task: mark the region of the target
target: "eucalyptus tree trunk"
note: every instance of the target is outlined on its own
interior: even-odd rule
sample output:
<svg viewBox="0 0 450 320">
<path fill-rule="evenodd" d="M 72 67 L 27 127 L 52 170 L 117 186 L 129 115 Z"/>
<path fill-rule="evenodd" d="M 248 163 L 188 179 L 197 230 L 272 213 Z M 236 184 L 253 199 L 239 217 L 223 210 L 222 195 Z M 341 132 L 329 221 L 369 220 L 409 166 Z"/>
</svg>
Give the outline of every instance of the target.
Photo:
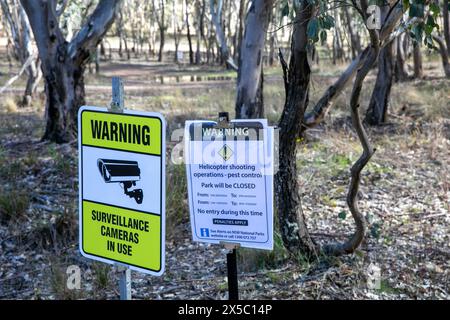
<svg viewBox="0 0 450 320">
<path fill-rule="evenodd" d="M 445 42 L 447 47 L 447 54 L 450 55 L 450 25 L 449 21 L 450 15 L 450 7 L 449 0 L 444 0 L 443 3 L 443 19 L 444 23 L 443 24 L 444 30 L 443 30 Z"/>
<path fill-rule="evenodd" d="M 56 1 L 36 0 L 31 1 L 20 0 L 28 16 L 35 38 L 42 64 L 42 69 L 45 81 L 46 103 L 46 129 L 43 139 L 54 141 L 60 143 L 71 141 L 76 138 L 77 122 L 77 115 L 79 107 L 85 103 L 84 73 L 86 65 L 92 53 L 96 50 L 97 46 L 113 22 L 120 5 L 121 0 L 101 0 L 92 14 L 74 38 L 68 43 L 64 37 L 58 23 L 58 18 L 56 12 Z"/>
<path fill-rule="evenodd" d="M 269 53 L 268 62 L 269 66 L 273 66 L 274 65 L 276 53 L 275 48 L 275 43 L 277 40 L 276 35 L 277 37 L 277 32 L 271 32 L 269 36 Z M 276 21 L 277 23 L 276 17 L 277 15 L 272 10 L 271 15 L 271 22 L 272 26 L 276 26 Z"/>
<path fill-rule="evenodd" d="M 202 31 L 203 25 L 202 6 L 200 1 L 198 0 L 195 3 L 195 12 L 196 20 L 194 24 L 194 25 L 196 29 L 196 45 L 195 60 L 195 64 L 197 65 L 201 63 L 201 45 L 203 30 Z"/>
<path fill-rule="evenodd" d="M 413 46 L 413 50 L 414 70 L 414 78 L 417 79 L 422 79 L 424 75 L 423 72 L 423 66 L 421 48 L 420 44 L 414 41 Z"/>
<path fill-rule="evenodd" d="M 385 122 L 390 99 L 390 95 L 393 81 L 394 67 L 394 63 L 393 42 L 391 42 L 381 49 L 378 59 L 378 72 L 374 89 L 373 90 L 370 102 L 366 114 L 365 121 L 371 125 L 380 125 Z M 389 11 L 389 7 L 383 7 L 381 11 L 383 22 Z"/>
<path fill-rule="evenodd" d="M 262 59 L 264 52 L 266 34 L 270 20 L 274 0 L 252 0 L 251 5 L 246 18 L 246 24 L 244 38 L 241 46 L 240 59 L 237 84 L 236 117 L 245 119 L 252 118 L 264 118 L 263 95 L 263 72 Z"/>
<path fill-rule="evenodd" d="M 187 36 L 189 48 L 189 61 L 191 65 L 194 64 L 194 55 L 192 43 L 192 38 L 190 28 L 189 16 L 188 7 L 188 2 L 189 1 L 185 0 L 184 5 L 185 3 L 185 20 L 187 31 Z"/>
<path fill-rule="evenodd" d="M 438 44 L 443 66 L 443 68 L 446 78 L 450 79 L 450 66 L 448 50 L 447 49 L 444 41 L 441 37 L 434 35 L 433 34 L 433 38 Z"/>
<path fill-rule="evenodd" d="M 172 13 L 173 29 L 173 33 L 175 49 L 174 61 L 175 63 L 179 63 L 178 55 L 178 51 L 180 42 L 180 29 L 178 24 L 178 20 L 177 13 L 178 12 L 177 5 L 177 1 L 175 0 L 172 4 Z"/>
<path fill-rule="evenodd" d="M 403 43 L 405 41 L 406 35 L 402 34 L 397 37 L 395 41 L 396 49 L 395 73 L 395 75 L 396 81 L 400 81 L 400 82 L 404 81 L 408 79 L 408 73 L 406 69 L 406 55 Z"/>
<path fill-rule="evenodd" d="M 378 60 L 378 72 L 376 81 L 366 115 L 365 120 L 369 125 L 380 125 L 386 121 L 387 110 L 388 110 L 393 80 L 394 68 L 393 41 L 381 50 Z"/>
<path fill-rule="evenodd" d="M 166 29 L 165 16 L 165 1 L 163 0 L 159 0 L 159 4 L 157 8 L 155 1 L 156 0 L 152 0 L 153 8 L 153 13 L 156 21 L 158 25 L 159 33 L 159 38 L 160 42 L 159 43 L 158 62 L 162 62 L 163 58 L 163 54 L 165 43 L 165 33 Z M 156 12 L 159 11 L 160 15 Z"/>
<path fill-rule="evenodd" d="M 226 40 L 225 35 L 220 19 L 222 12 L 223 0 L 217 0 L 217 8 L 216 10 L 215 0 L 210 0 L 210 11 L 212 23 L 214 24 L 217 44 L 219 48 L 222 61 L 226 64 L 227 68 L 233 69 L 237 71 L 238 68 L 234 62 L 230 54 L 228 46 Z"/>
<path fill-rule="evenodd" d="M 361 46 L 360 39 L 354 29 L 352 18 L 348 7 L 344 5 L 344 10 L 348 28 L 350 36 L 351 47 L 352 55 L 352 59 L 355 59 L 357 55 L 361 53 L 362 49 Z"/>
<path fill-rule="evenodd" d="M 10 3 L 6 0 L 0 0 L 0 5 L 2 9 L 11 33 L 13 42 L 12 41 L 15 54 L 22 66 L 26 66 L 25 71 L 28 77 L 22 101 L 22 105 L 29 106 L 32 100 L 32 96 L 36 93 L 37 87 L 42 76 L 40 65 L 40 61 L 33 49 L 31 35 L 31 30 L 28 18 L 22 6 L 19 2 L 14 2 L 12 7 L 10 7 Z"/>
<path fill-rule="evenodd" d="M 286 98 L 284 107 L 279 124 L 279 169 L 275 177 L 275 189 L 280 229 L 283 241 L 287 249 L 293 253 L 301 253 L 310 257 L 315 254 L 315 245 L 309 235 L 301 205 L 298 181 L 296 159 L 298 147 L 298 140 L 301 135 L 301 128 L 305 110 L 309 100 L 309 92 L 311 71 L 308 61 L 308 52 L 307 47 L 308 43 L 307 28 L 308 23 L 315 13 L 315 6 L 304 1 L 297 8 L 291 43 L 291 54 L 288 68 L 280 50 L 280 59 L 283 67 Z"/>
<path fill-rule="evenodd" d="M 246 2 L 245 0 L 240 0 L 239 3 L 239 11 L 238 16 L 239 14 L 239 19 L 237 35 L 237 61 L 241 61 L 240 57 L 242 41 L 244 30 L 244 28 L 245 6 Z"/>
<path fill-rule="evenodd" d="M 340 16 L 337 8 L 334 11 L 335 25 L 334 29 L 333 46 L 333 63 L 336 65 L 337 61 L 342 62 L 345 57 L 344 56 L 344 52 L 342 40 L 341 35 L 341 23 Z"/>
<path fill-rule="evenodd" d="M 363 151 L 360 157 L 353 165 L 351 169 L 351 180 L 347 195 L 347 203 L 355 223 L 356 228 L 354 232 L 346 241 L 338 243 L 326 245 L 323 249 L 324 252 L 331 255 L 339 255 L 353 253 L 361 244 L 365 237 L 367 229 L 367 222 L 365 217 L 360 211 L 358 205 L 358 197 L 362 171 L 369 162 L 375 151 L 369 140 L 364 127 L 361 121 L 359 112 L 360 104 L 360 99 L 364 81 L 375 63 L 380 52 L 380 34 L 375 30 L 368 28 L 370 39 L 370 44 L 366 49 L 366 54 L 362 66 L 358 69 L 353 86 L 350 101 L 350 106 L 352 119 L 352 123 L 362 147 Z M 360 2 L 363 13 L 367 12 L 368 4 L 368 0 L 361 0 Z M 363 16 L 364 20 L 369 17 Z"/>
</svg>

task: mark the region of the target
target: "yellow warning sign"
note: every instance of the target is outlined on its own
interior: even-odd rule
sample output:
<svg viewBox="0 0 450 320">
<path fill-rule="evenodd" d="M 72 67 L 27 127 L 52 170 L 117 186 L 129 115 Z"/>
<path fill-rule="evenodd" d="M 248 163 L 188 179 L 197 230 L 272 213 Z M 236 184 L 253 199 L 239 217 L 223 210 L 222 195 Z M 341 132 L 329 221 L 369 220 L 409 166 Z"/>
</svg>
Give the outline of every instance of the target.
<svg viewBox="0 0 450 320">
<path fill-rule="evenodd" d="M 79 112 L 79 146 L 80 208 L 80 251 L 86 257 L 104 262 L 124 264 L 135 270 L 159 276 L 164 272 L 165 212 L 165 120 L 160 114 L 155 113 L 124 111 L 124 113 L 109 113 L 106 108 L 92 107 L 82 107 Z"/>
<path fill-rule="evenodd" d="M 126 114 L 119 114 L 103 112 L 98 112 L 90 110 L 84 110 L 81 112 L 82 134 L 82 141 L 83 145 L 96 146 L 113 149 L 158 155 L 161 155 L 161 143 L 162 123 L 160 118 Z"/>
<path fill-rule="evenodd" d="M 233 151 L 229 146 L 225 144 L 218 152 L 221 157 L 226 161 L 233 157 Z"/>
<path fill-rule="evenodd" d="M 84 252 L 136 266 L 143 267 L 147 269 L 157 271 L 161 269 L 161 239 L 160 235 L 161 223 L 161 217 L 157 215 L 145 214 L 139 213 L 135 211 L 99 204 L 85 200 L 83 203 L 83 223 L 84 229 L 82 243 Z"/>
</svg>

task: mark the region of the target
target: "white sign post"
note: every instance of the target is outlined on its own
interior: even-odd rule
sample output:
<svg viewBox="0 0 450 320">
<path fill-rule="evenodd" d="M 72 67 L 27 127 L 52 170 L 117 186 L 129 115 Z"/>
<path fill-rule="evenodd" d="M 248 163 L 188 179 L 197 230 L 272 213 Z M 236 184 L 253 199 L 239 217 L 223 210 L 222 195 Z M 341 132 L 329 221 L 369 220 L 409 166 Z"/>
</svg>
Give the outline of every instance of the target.
<svg viewBox="0 0 450 320">
<path fill-rule="evenodd" d="M 243 247 L 269 250 L 273 249 L 273 129 L 268 127 L 264 120 L 248 120 L 244 121 L 232 121 L 230 128 L 218 128 L 215 123 L 202 121 L 186 122 L 186 158 L 191 226 L 194 241 L 213 243 L 218 244 L 222 242 L 235 243 Z"/>
<path fill-rule="evenodd" d="M 257 249 L 273 250 L 273 182 L 274 160 L 274 129 L 268 126 L 266 120 L 236 120 L 229 122 L 225 120 L 218 123 L 209 121 L 187 121 L 185 127 L 185 154 L 192 235 L 194 241 L 218 244 L 227 244 L 229 248 L 238 246 Z"/>
</svg>

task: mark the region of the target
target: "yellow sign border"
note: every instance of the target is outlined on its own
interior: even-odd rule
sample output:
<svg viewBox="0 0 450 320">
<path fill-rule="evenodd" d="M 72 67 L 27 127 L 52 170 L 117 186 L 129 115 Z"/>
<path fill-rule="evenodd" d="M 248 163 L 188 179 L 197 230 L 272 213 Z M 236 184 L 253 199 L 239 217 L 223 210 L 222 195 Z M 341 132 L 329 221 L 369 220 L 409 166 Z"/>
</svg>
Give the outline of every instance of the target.
<svg viewBox="0 0 450 320">
<path fill-rule="evenodd" d="M 126 110 L 122 113 L 114 113 L 108 112 L 108 108 L 84 106 L 79 109 L 78 116 L 78 129 L 79 135 L 78 139 L 79 161 L 79 249 L 82 255 L 88 258 L 111 264 L 116 264 L 130 266 L 131 269 L 153 275 L 160 276 L 164 273 L 165 269 L 165 168 L 165 132 L 166 124 L 163 116 L 159 113 L 134 111 L 130 110 Z M 160 157 L 161 165 L 160 173 L 161 179 L 160 192 L 161 196 L 160 209 L 160 253 L 159 270 L 155 270 L 114 259 L 105 257 L 84 251 L 83 226 L 83 201 L 88 201 L 92 202 L 91 200 L 83 199 L 83 191 L 82 187 L 83 175 L 82 160 L 83 150 L 83 146 L 89 146 L 97 148 L 116 150 L 133 153 L 137 153 Z M 159 144 L 160 150 L 159 154 L 155 154 L 146 152 L 133 151 L 121 149 L 98 146 L 87 145 L 83 144 L 82 130 L 83 112 L 89 112 L 105 114 L 109 114 L 123 116 L 140 117 L 156 119 L 160 122 L 160 134 L 159 132 L 160 142 Z M 122 208 L 144 214 L 151 214 L 155 215 L 155 213 L 126 208 Z M 118 207 L 108 204 L 103 204 L 109 206 Z"/>
</svg>

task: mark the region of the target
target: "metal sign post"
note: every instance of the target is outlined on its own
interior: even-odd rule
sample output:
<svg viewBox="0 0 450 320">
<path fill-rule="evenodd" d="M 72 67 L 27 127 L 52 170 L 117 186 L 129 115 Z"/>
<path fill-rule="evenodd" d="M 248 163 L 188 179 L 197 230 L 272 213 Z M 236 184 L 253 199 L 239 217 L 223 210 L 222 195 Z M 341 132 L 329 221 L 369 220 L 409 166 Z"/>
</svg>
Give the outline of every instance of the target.
<svg viewBox="0 0 450 320">
<path fill-rule="evenodd" d="M 233 243 L 223 243 L 225 249 L 230 250 L 227 254 L 227 272 L 228 282 L 229 300 L 239 300 L 238 276 L 237 275 L 237 249 L 239 246 L 239 244 Z"/>
<path fill-rule="evenodd" d="M 123 113 L 124 109 L 124 88 L 123 83 L 120 77 L 112 77 L 112 99 L 109 110 L 110 112 L 119 113 Z M 117 268 L 120 274 L 119 285 L 120 296 L 120 300 L 131 300 L 131 271 L 128 266 L 118 265 Z"/>
<path fill-rule="evenodd" d="M 228 282 L 229 300 L 239 300 L 238 278 L 237 275 L 237 249 L 239 246 L 239 244 L 233 243 L 229 243 L 223 242 L 224 248 L 230 251 L 227 254 L 227 272 Z M 229 120 L 229 112 L 219 112 L 218 118 L 218 122 L 217 127 L 220 128 L 226 128 L 230 127 Z"/>
</svg>

